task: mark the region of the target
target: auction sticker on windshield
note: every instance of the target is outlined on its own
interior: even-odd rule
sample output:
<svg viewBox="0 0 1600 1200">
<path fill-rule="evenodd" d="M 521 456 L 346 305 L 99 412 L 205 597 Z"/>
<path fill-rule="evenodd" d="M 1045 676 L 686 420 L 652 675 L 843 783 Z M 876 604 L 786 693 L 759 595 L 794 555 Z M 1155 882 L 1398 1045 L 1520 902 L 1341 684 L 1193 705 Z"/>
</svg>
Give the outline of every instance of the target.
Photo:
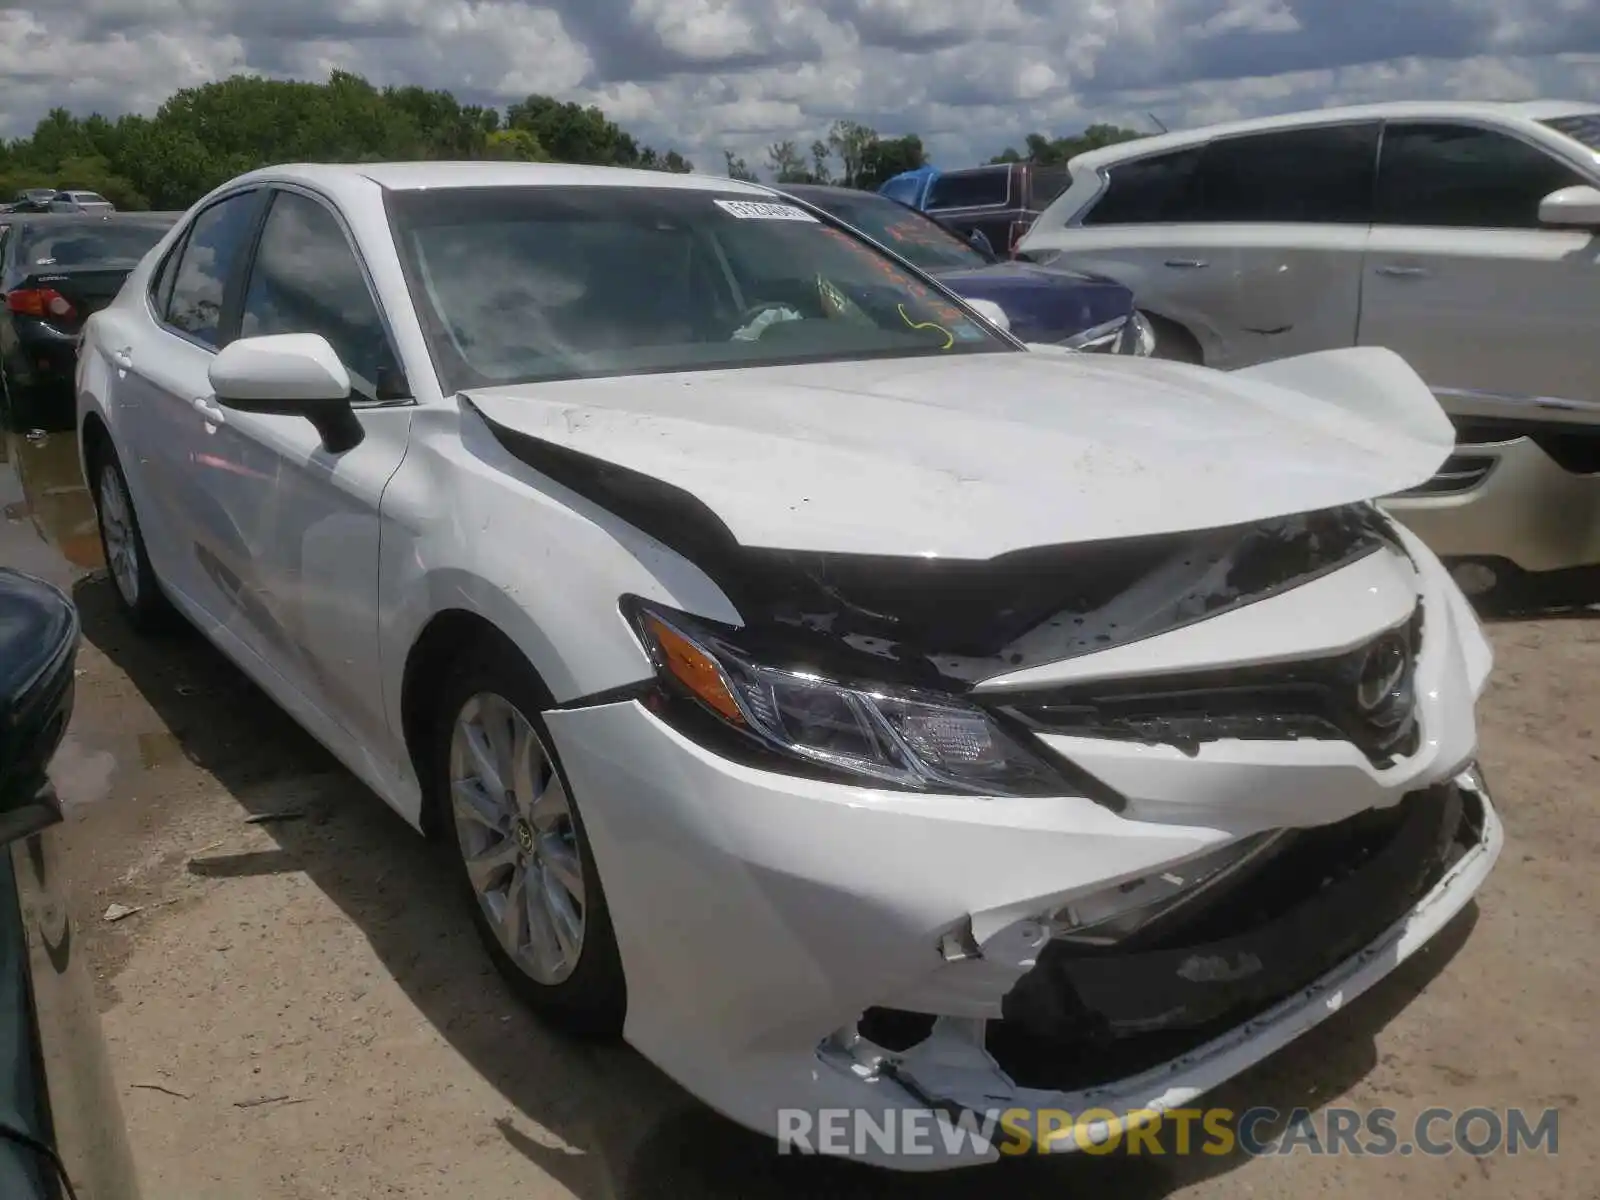
<svg viewBox="0 0 1600 1200">
<path fill-rule="evenodd" d="M 799 208 L 787 204 L 746 201 L 737 201 L 716 199 L 714 203 L 729 214 L 742 219 L 792 220 L 817 223 L 817 218 Z"/>
</svg>

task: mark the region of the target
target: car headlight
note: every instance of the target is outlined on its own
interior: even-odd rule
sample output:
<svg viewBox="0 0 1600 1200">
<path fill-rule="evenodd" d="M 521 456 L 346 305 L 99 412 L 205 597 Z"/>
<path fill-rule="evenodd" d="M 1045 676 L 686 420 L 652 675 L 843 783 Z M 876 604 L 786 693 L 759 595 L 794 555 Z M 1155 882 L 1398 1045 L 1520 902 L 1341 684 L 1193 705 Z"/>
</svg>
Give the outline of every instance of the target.
<svg viewBox="0 0 1600 1200">
<path fill-rule="evenodd" d="M 748 745 L 789 761 L 883 786 L 920 791 L 996 795 L 1070 795 L 1078 793 L 1054 767 L 1024 747 L 983 710 L 945 693 L 833 680 L 794 666 L 778 667 L 759 662 L 733 641 L 739 632 L 676 611 L 635 601 L 623 605 L 657 669 L 659 682 L 669 698 L 690 703 L 698 713 Z"/>
<path fill-rule="evenodd" d="M 1135 310 L 1124 328 L 1122 344 L 1119 348 L 1120 353 L 1146 357 L 1153 356 L 1156 348 L 1156 335 L 1153 325 L 1143 313 Z"/>
<path fill-rule="evenodd" d="M 1128 317 L 1119 317 L 1113 320 L 1091 327 L 1061 340 L 1058 344 L 1065 348 L 1087 352 L 1110 353 L 1118 352 L 1128 321 Z"/>
</svg>

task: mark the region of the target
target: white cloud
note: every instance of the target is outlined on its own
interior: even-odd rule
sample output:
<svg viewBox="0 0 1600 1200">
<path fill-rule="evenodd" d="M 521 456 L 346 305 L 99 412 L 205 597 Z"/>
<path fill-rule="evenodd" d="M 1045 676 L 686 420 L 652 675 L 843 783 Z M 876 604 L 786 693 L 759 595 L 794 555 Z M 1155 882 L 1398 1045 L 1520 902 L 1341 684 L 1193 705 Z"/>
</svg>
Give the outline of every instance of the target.
<svg viewBox="0 0 1600 1200">
<path fill-rule="evenodd" d="M 1383 98 L 1582 96 L 1600 93 L 1600 5 L 1593 0 L 1289 0 L 931 0 L 277 0 L 266 6 L 247 0 L 10 0 L 0 10 L 0 135 L 21 136 L 49 109 L 150 112 L 174 90 L 241 71 L 315 79 L 338 67 L 382 83 L 411 82 L 450 89 L 467 100 L 505 104 L 536 91 L 599 105 L 648 144 L 683 149 L 703 167 L 716 168 L 726 147 L 758 163 L 772 141 L 791 138 L 806 146 L 840 116 L 861 120 L 887 134 L 920 132 L 943 166 L 983 159 L 1034 130 L 1065 134 L 1100 119 L 1149 128 L 1148 111 L 1173 128 L 1258 113 Z"/>
</svg>

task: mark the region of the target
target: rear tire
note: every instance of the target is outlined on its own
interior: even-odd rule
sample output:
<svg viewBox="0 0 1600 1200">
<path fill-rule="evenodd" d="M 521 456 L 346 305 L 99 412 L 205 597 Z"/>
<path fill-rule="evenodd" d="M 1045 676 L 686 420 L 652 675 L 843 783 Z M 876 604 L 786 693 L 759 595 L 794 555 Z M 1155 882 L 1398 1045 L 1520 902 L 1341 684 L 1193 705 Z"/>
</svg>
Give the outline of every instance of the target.
<svg viewBox="0 0 1600 1200">
<path fill-rule="evenodd" d="M 139 633 L 153 633 L 171 627 L 175 613 L 154 572 L 123 471 L 114 451 L 107 447 L 96 453 L 91 461 L 92 487 L 102 551 L 119 607 L 128 623 Z"/>
<path fill-rule="evenodd" d="M 625 979 L 604 893 L 576 802 L 541 714 L 553 701 L 532 668 L 497 647 L 467 654 L 442 686 L 429 744 L 429 792 L 438 831 L 485 950 L 515 993 L 539 1015 L 568 1033 L 613 1038 L 622 1032 L 627 1002 Z"/>
</svg>

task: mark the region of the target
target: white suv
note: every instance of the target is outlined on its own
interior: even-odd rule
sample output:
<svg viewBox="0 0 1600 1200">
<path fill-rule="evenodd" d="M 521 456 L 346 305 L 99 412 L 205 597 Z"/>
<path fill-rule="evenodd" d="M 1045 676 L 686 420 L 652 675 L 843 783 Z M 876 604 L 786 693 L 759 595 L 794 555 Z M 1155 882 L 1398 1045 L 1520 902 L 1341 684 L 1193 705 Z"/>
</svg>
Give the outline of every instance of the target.
<svg viewBox="0 0 1600 1200">
<path fill-rule="evenodd" d="M 1422 493 L 1390 503 L 1443 555 L 1491 559 L 1539 572 L 1600 562 L 1600 175 L 1600 104 L 1546 103 L 1409 103 L 1320 110 L 1165 135 L 1084 153 L 1069 164 L 1073 182 L 1020 242 L 1019 251 L 1035 261 L 1102 273 L 1130 286 L 1157 323 L 1158 352 L 1228 369 L 1342 345 L 1380 345 L 1396 350 L 1425 378 L 1455 420 L 1464 450 Z"/>
</svg>

